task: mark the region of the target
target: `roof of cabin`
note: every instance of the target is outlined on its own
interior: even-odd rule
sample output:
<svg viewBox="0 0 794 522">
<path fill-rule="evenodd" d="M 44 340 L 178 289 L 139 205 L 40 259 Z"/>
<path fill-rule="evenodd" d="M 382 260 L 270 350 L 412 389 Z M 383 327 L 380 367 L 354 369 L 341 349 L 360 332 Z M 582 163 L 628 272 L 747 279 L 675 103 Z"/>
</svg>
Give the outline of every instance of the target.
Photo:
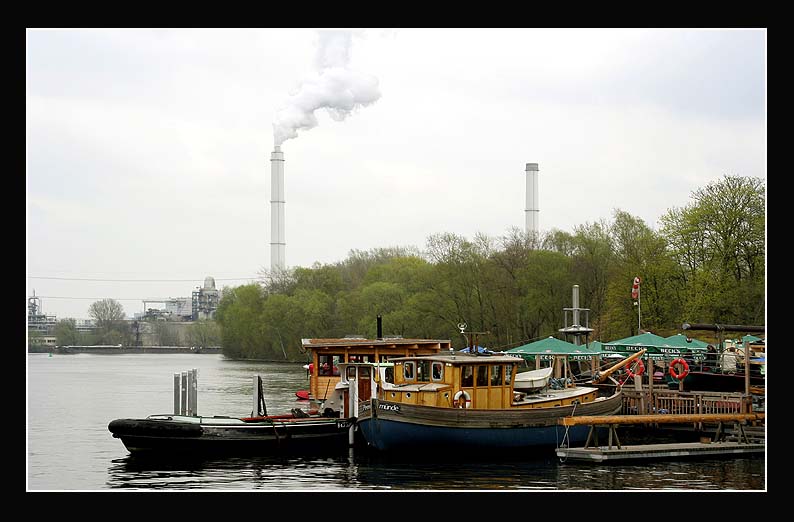
<svg viewBox="0 0 794 522">
<path fill-rule="evenodd" d="M 311 347 L 332 346 L 385 346 L 422 345 L 445 344 L 451 344 L 451 340 L 392 338 L 386 337 L 381 339 L 349 338 L 320 338 L 302 339 L 303 346 Z"/>
<path fill-rule="evenodd" d="M 458 352 L 452 354 L 447 354 L 443 353 L 426 355 L 422 355 L 394 358 L 388 360 L 393 363 L 414 360 L 427 360 L 438 361 L 451 364 L 513 364 L 524 364 L 523 358 L 509 355 L 480 355 Z"/>
</svg>

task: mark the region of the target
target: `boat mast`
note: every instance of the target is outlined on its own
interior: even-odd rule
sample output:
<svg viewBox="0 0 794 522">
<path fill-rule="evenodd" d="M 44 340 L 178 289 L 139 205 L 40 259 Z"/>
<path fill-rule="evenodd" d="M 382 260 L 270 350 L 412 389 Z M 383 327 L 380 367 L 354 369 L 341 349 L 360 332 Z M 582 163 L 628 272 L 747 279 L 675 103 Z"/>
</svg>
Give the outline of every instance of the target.
<svg viewBox="0 0 794 522">
<path fill-rule="evenodd" d="M 589 313 L 590 309 L 579 307 L 579 285 L 573 285 L 572 292 L 572 308 L 563 308 L 564 314 L 564 321 L 565 327 L 558 331 L 563 333 L 567 340 L 569 335 L 574 336 L 574 343 L 577 347 L 582 345 L 581 337 L 585 336 L 585 347 L 588 343 L 587 340 L 588 336 L 593 330 L 589 325 Z M 570 366 L 568 362 L 568 358 L 566 355 L 565 360 L 566 386 L 567 388 L 567 377 L 570 373 Z M 568 327 L 568 311 L 572 312 L 572 324 Z M 591 358 L 591 375 L 596 366 L 594 358 Z M 584 315 L 584 327 L 581 323 L 581 316 Z"/>
</svg>

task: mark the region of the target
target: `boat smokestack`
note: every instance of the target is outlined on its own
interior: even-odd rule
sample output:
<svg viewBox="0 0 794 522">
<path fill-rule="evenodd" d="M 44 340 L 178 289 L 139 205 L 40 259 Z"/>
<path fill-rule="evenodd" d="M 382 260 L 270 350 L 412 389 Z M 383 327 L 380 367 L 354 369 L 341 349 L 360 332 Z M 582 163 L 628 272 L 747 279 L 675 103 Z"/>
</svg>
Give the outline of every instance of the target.
<svg viewBox="0 0 794 522">
<path fill-rule="evenodd" d="M 379 313 L 379 315 L 377 315 L 377 337 L 378 341 L 383 339 L 382 328 L 382 317 Z"/>
<path fill-rule="evenodd" d="M 280 146 L 276 145 L 271 155 L 271 236 L 270 249 L 271 271 L 280 271 L 285 269 L 285 211 L 284 188 L 284 158 Z"/>
<path fill-rule="evenodd" d="M 538 173 L 539 171 L 537 163 L 527 163 L 525 171 L 526 173 L 526 182 L 525 231 L 537 235 L 539 232 L 539 218 L 538 195 Z"/>
<path fill-rule="evenodd" d="M 579 285 L 573 285 L 572 296 L 572 304 L 573 322 L 573 326 L 580 326 L 579 309 Z"/>
</svg>

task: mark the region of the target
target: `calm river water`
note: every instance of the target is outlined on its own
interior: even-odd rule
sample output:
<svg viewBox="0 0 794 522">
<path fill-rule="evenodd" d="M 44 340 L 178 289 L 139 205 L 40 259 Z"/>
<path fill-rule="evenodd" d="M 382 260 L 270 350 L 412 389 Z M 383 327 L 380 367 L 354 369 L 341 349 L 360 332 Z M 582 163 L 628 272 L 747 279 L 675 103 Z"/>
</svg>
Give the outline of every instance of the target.
<svg viewBox="0 0 794 522">
<path fill-rule="evenodd" d="M 553 452 L 532 458 L 466 461 L 454 459 L 388 459 L 370 454 L 351 454 L 334 457 L 280 457 L 165 460 L 132 458 L 120 440 L 113 438 L 106 426 L 115 418 L 143 418 L 150 414 L 169 413 L 173 410 L 173 373 L 198 368 L 198 413 L 205 415 L 247 416 L 252 411 L 252 377 L 257 374 L 263 377 L 267 410 L 271 414 L 287 412 L 290 408 L 306 406 L 295 399 L 294 392 L 307 387 L 306 371 L 297 363 L 236 362 L 214 354 L 57 355 L 27 354 L 27 491 L 96 491 L 121 490 L 168 491 L 180 490 L 221 491 L 362 491 L 408 490 L 483 491 L 592 490 L 628 491 L 695 490 L 766 491 L 766 460 L 761 457 L 648 462 L 627 465 L 560 462 Z"/>
</svg>

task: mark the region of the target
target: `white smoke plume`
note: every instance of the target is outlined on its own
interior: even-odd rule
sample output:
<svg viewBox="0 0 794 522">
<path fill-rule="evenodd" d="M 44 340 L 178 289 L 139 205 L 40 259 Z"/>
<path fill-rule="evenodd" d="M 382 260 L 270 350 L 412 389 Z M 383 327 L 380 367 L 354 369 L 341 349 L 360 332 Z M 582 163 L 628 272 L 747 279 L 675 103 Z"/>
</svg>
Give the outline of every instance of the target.
<svg viewBox="0 0 794 522">
<path fill-rule="evenodd" d="M 275 146 L 279 146 L 286 140 L 297 137 L 299 130 L 308 130 L 319 124 L 314 112 L 319 109 L 326 109 L 332 118 L 341 122 L 356 109 L 372 104 L 381 97 L 377 78 L 349 69 L 352 47 L 353 34 L 349 31 L 319 31 L 318 36 L 318 45 L 315 60 L 317 74 L 305 80 L 296 92 L 290 95 L 283 108 L 278 111 L 273 125 Z"/>
</svg>

